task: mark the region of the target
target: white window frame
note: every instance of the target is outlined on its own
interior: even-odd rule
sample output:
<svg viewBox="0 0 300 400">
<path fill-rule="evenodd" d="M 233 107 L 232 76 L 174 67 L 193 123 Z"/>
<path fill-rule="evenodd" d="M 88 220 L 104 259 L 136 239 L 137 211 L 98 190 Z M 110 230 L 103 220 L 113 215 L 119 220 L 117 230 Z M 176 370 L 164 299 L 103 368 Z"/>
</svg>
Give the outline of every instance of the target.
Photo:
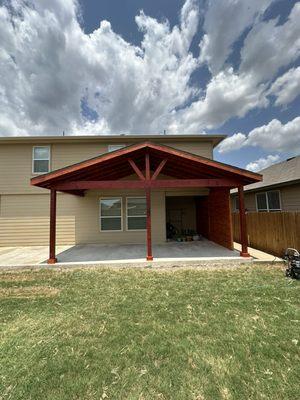
<svg viewBox="0 0 300 400">
<path fill-rule="evenodd" d="M 271 212 L 282 211 L 281 193 L 280 190 L 268 190 L 270 191 L 263 192 L 259 192 L 255 194 L 256 202 L 256 208 L 257 212 Z M 269 202 L 267 193 L 269 193 L 270 192 L 277 192 L 278 194 L 279 199 L 280 209 L 270 209 L 269 206 Z M 259 210 L 258 207 L 258 203 L 257 196 L 264 194 L 266 198 L 266 200 L 267 208 L 263 210 Z"/>
<path fill-rule="evenodd" d="M 126 145 L 124 144 L 110 144 L 112 145 L 108 145 L 108 152 L 111 152 L 119 150 L 126 147 Z"/>
<path fill-rule="evenodd" d="M 36 145 L 32 147 L 32 174 L 35 175 L 40 175 L 48 173 L 51 171 L 51 146 L 47 145 Z M 42 148 L 40 147 L 47 148 L 48 148 L 49 152 L 49 157 L 48 162 L 49 167 L 47 172 L 35 172 L 34 169 L 34 161 L 45 161 L 45 159 L 35 159 L 34 154 L 35 147 L 36 148 Z"/>
<path fill-rule="evenodd" d="M 122 232 L 123 230 L 123 202 L 122 197 L 118 196 L 110 196 L 108 197 L 100 197 L 99 200 L 99 228 L 100 232 L 105 232 L 103 233 L 110 232 Z M 101 216 L 101 200 L 109 200 L 111 199 L 117 199 L 121 201 L 121 215 L 119 216 Z M 119 230 L 105 230 L 101 229 L 101 219 L 105 218 L 121 218 L 121 229 Z"/>
<path fill-rule="evenodd" d="M 127 197 L 126 198 L 126 231 L 131 232 L 144 232 L 148 229 L 129 229 L 128 226 L 128 218 L 143 217 L 147 218 L 147 215 L 141 215 L 129 216 L 128 213 L 128 199 L 132 199 L 132 198 L 136 199 L 137 198 L 141 198 L 146 200 L 146 196 L 129 196 Z"/>
</svg>

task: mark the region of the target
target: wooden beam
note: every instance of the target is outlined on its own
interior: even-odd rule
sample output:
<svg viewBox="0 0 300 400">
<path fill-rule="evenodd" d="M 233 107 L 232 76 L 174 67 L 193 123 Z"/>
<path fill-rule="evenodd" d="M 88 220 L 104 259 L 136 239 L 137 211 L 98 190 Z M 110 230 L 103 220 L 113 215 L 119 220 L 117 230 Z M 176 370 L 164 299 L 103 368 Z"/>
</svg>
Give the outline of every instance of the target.
<svg viewBox="0 0 300 400">
<path fill-rule="evenodd" d="M 64 191 L 68 190 L 71 191 L 93 189 L 143 189 L 147 187 L 154 189 L 165 188 L 169 188 L 212 187 L 237 187 L 239 183 L 233 180 L 224 178 L 225 179 L 209 179 L 174 179 L 152 180 L 147 181 L 145 180 L 118 180 L 96 181 L 79 181 L 59 183 L 52 187 L 57 190 Z"/>
<path fill-rule="evenodd" d="M 247 230 L 246 217 L 244 199 L 244 193 L 243 186 L 239 186 L 238 188 L 239 200 L 239 207 L 240 227 L 240 233 L 241 245 L 242 249 L 240 253 L 241 257 L 250 257 L 250 255 L 248 252 L 248 243 Z"/>
<path fill-rule="evenodd" d="M 150 163 L 150 159 L 149 152 L 147 152 L 145 156 L 145 163 L 146 179 L 148 181 L 150 181 L 151 177 Z"/>
<path fill-rule="evenodd" d="M 152 237 L 151 218 L 151 190 L 150 188 L 146 188 L 146 219 L 147 239 L 147 258 L 146 256 L 147 261 L 151 261 L 153 260 L 152 249 Z"/>
<path fill-rule="evenodd" d="M 70 190 L 76 190 L 99 189 L 144 189 L 146 185 L 145 180 L 135 180 L 129 181 L 131 180 L 109 180 L 105 181 L 78 181 L 61 183 L 54 186 L 56 189 L 61 191 Z"/>
<path fill-rule="evenodd" d="M 145 180 L 145 178 L 143 174 L 132 159 L 128 159 L 129 164 L 130 164 L 134 171 L 140 179 L 141 180 Z"/>
<path fill-rule="evenodd" d="M 50 226 L 49 247 L 49 258 L 47 261 L 48 264 L 54 264 L 58 261 L 57 260 L 55 252 L 56 242 L 56 191 L 55 189 L 51 189 L 50 196 Z"/>
<path fill-rule="evenodd" d="M 167 159 L 163 159 L 165 160 L 162 160 L 157 168 L 154 173 L 151 179 L 154 180 L 155 180 L 160 173 L 164 167 L 167 161 Z"/>
</svg>

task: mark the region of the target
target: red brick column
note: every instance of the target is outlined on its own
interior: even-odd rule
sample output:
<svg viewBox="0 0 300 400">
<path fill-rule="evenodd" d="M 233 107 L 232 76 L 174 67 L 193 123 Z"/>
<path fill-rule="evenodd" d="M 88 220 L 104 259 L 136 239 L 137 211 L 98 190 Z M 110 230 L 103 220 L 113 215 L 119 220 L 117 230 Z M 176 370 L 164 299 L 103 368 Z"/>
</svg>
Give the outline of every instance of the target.
<svg viewBox="0 0 300 400">
<path fill-rule="evenodd" d="M 232 250 L 233 248 L 233 237 L 231 215 L 230 192 L 230 188 L 211 188 L 208 198 L 209 220 L 209 239 L 220 245 Z"/>
</svg>

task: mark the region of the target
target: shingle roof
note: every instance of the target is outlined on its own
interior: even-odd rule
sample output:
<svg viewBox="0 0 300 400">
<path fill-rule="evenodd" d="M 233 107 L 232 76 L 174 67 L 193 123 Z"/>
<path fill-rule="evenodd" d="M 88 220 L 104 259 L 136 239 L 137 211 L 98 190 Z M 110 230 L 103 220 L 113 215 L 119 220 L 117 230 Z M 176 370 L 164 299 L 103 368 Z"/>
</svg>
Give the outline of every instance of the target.
<svg viewBox="0 0 300 400">
<path fill-rule="evenodd" d="M 287 183 L 291 183 L 294 181 L 300 181 L 300 156 L 296 156 L 288 159 L 284 161 L 273 165 L 258 172 L 263 175 L 263 181 L 247 185 L 245 188 L 245 191 L 250 191 L 270 186 L 282 185 Z M 232 190 L 232 192 L 236 192 L 236 190 Z"/>
</svg>

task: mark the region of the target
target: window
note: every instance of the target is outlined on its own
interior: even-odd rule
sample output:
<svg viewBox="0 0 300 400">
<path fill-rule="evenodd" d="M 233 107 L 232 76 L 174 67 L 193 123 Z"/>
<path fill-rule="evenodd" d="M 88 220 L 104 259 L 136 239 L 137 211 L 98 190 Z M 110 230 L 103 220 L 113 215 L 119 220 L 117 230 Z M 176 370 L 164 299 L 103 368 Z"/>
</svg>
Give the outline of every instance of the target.
<svg viewBox="0 0 300 400">
<path fill-rule="evenodd" d="M 257 211 L 280 211 L 281 209 L 280 197 L 280 193 L 277 189 L 277 191 L 272 191 L 261 193 L 257 193 L 256 195 Z"/>
<path fill-rule="evenodd" d="M 125 200 L 127 200 L 127 230 L 145 230 L 146 228 L 146 198 L 144 197 L 129 197 Z"/>
<path fill-rule="evenodd" d="M 269 211 L 277 211 L 281 210 L 280 197 L 279 191 L 271 191 L 267 192 L 268 205 Z"/>
<path fill-rule="evenodd" d="M 121 198 L 101 198 L 100 201 L 100 231 L 122 231 L 122 202 Z"/>
<path fill-rule="evenodd" d="M 40 174 L 49 172 L 50 168 L 50 147 L 48 146 L 37 146 L 33 147 L 33 161 L 32 172 L 35 174 Z"/>
<path fill-rule="evenodd" d="M 260 211 L 268 211 L 267 200 L 266 193 L 260 193 L 256 195 L 257 206 L 257 210 Z"/>
<path fill-rule="evenodd" d="M 125 144 L 117 144 L 113 145 L 108 145 L 108 152 L 110 152 L 118 150 L 123 148 L 126 147 Z"/>
</svg>

